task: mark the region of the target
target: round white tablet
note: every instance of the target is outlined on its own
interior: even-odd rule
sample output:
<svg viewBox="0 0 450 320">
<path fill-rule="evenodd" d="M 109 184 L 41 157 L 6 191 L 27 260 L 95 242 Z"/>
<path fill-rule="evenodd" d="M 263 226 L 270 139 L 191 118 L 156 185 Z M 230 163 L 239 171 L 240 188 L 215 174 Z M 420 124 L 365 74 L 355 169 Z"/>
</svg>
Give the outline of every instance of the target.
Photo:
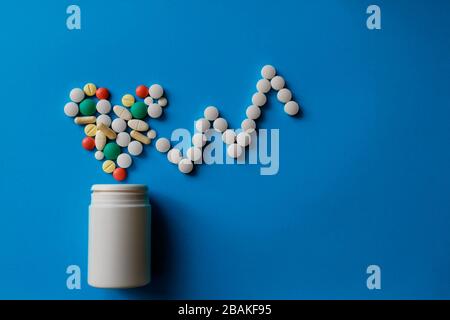
<svg viewBox="0 0 450 320">
<path fill-rule="evenodd" d="M 262 93 L 266 93 L 270 91 L 271 87 L 270 81 L 266 79 L 260 79 L 257 83 L 256 85 L 257 91 Z"/>
<path fill-rule="evenodd" d="M 214 121 L 219 116 L 219 112 L 217 108 L 214 106 L 208 106 L 204 111 L 204 116 L 207 120 L 212 121 Z"/>
<path fill-rule="evenodd" d="M 153 130 L 149 130 L 147 133 L 147 137 L 150 139 L 152 139 L 156 138 L 156 134 L 157 135 L 155 130 L 151 129 Z"/>
<path fill-rule="evenodd" d="M 76 103 L 78 103 L 82 101 L 84 99 L 85 95 L 84 91 L 82 89 L 78 88 L 75 88 L 71 90 L 69 95 L 71 100 Z"/>
<path fill-rule="evenodd" d="M 262 77 L 266 79 L 271 79 L 275 76 L 276 72 L 276 69 L 271 65 L 266 65 L 262 68 L 261 73 Z"/>
<path fill-rule="evenodd" d="M 253 93 L 252 100 L 252 104 L 257 106 L 260 107 L 264 105 L 266 103 L 267 99 L 265 95 L 266 94 L 260 93 L 262 92 L 258 92 L 254 94 Z"/>
<path fill-rule="evenodd" d="M 226 129 L 222 135 L 222 141 L 226 144 L 232 144 L 234 143 L 236 139 L 236 135 L 233 129 L 228 129 L 227 130 Z"/>
<path fill-rule="evenodd" d="M 135 141 L 131 141 L 128 146 L 128 150 L 129 154 L 134 155 L 132 156 L 137 156 L 141 154 L 143 150 L 143 148 L 142 144 L 138 141 L 134 140 Z"/>
<path fill-rule="evenodd" d="M 180 171 L 181 172 L 186 174 L 191 172 L 193 169 L 193 163 L 188 159 L 184 158 L 178 163 L 178 167 Z"/>
<path fill-rule="evenodd" d="M 225 131 L 228 127 L 228 125 L 227 121 L 223 118 L 217 118 L 213 123 L 213 127 L 216 131 L 221 133 Z"/>
<path fill-rule="evenodd" d="M 161 98 L 164 92 L 162 87 L 158 84 L 152 84 L 149 89 L 149 93 L 150 97 L 154 99 L 158 99 Z"/>
<path fill-rule="evenodd" d="M 246 132 L 250 133 L 254 131 L 256 128 L 256 124 L 254 120 L 250 119 L 245 119 L 241 124 L 241 128 Z"/>
<path fill-rule="evenodd" d="M 261 114 L 261 110 L 258 106 L 252 105 L 251 105 L 247 108 L 246 113 L 247 118 L 254 120 L 259 118 Z"/>
<path fill-rule="evenodd" d="M 125 131 L 127 127 L 127 123 L 122 119 L 121 118 L 117 118 L 113 120 L 111 124 L 111 128 L 117 133 L 119 133 Z"/>
<path fill-rule="evenodd" d="M 119 132 L 116 138 L 116 142 L 119 146 L 124 147 L 125 147 L 129 146 L 131 139 L 129 133 L 125 132 Z"/>
<path fill-rule="evenodd" d="M 285 81 L 283 77 L 279 76 L 275 76 L 270 82 L 273 89 L 278 91 L 279 90 L 283 88 L 285 84 Z"/>
<path fill-rule="evenodd" d="M 207 131 L 210 127 L 210 123 L 207 119 L 203 118 L 199 118 L 195 123 L 195 127 L 198 132 L 202 132 L 203 133 Z"/>
<path fill-rule="evenodd" d="M 96 107 L 97 111 L 102 114 L 108 114 L 111 110 L 111 104 L 108 100 L 104 99 L 102 99 L 97 102 Z"/>
<path fill-rule="evenodd" d="M 101 151 L 96 151 L 94 155 L 96 157 L 94 158 L 100 161 L 104 159 L 104 153 Z"/>
<path fill-rule="evenodd" d="M 245 132 L 240 132 L 237 136 L 236 138 L 237 144 L 243 147 L 244 147 L 248 146 L 251 142 L 251 137 L 249 133 Z"/>
<path fill-rule="evenodd" d="M 207 141 L 207 136 L 202 133 L 195 133 L 192 138 L 192 144 L 197 147 L 201 148 L 205 145 Z"/>
<path fill-rule="evenodd" d="M 158 99 L 158 104 L 162 107 L 166 107 L 168 103 L 167 99 L 165 97 L 161 97 L 163 98 Z"/>
<path fill-rule="evenodd" d="M 159 152 L 163 153 L 167 152 L 170 148 L 170 141 L 166 138 L 159 138 L 156 142 L 156 148 Z"/>
<path fill-rule="evenodd" d="M 147 106 L 153 103 L 154 103 L 153 98 L 149 96 L 147 96 L 144 100 L 144 102 Z"/>
<path fill-rule="evenodd" d="M 122 168 L 126 168 L 130 167 L 132 163 L 132 159 L 130 155 L 126 153 L 121 153 L 117 158 L 117 165 Z"/>
<path fill-rule="evenodd" d="M 299 106 L 297 102 L 293 101 L 290 101 L 286 103 L 284 107 L 284 111 L 289 115 L 292 116 L 296 115 L 299 111 Z"/>
<path fill-rule="evenodd" d="M 195 162 L 199 161 L 202 157 L 202 151 L 200 148 L 193 146 L 188 149 L 186 153 L 186 156 L 190 161 Z"/>
<path fill-rule="evenodd" d="M 167 153 L 167 157 L 168 161 L 174 164 L 178 164 L 182 158 L 182 155 L 180 150 L 176 148 L 171 148 Z"/>
<path fill-rule="evenodd" d="M 280 102 L 285 103 L 289 102 L 292 98 L 292 94 L 290 90 L 286 88 L 282 88 L 284 89 L 279 90 L 277 94 L 277 98 Z"/>
<path fill-rule="evenodd" d="M 153 103 L 149 105 L 147 110 L 148 114 L 151 118 L 158 118 L 160 117 L 162 113 L 162 109 L 160 105 L 156 103 Z"/>
<path fill-rule="evenodd" d="M 79 110 L 78 104 L 77 104 L 74 102 L 69 102 L 65 104 L 64 108 L 64 112 L 67 116 L 71 117 L 75 117 L 78 114 Z"/>
<path fill-rule="evenodd" d="M 234 144 L 230 144 L 227 148 L 227 152 L 228 156 L 232 158 L 236 158 L 240 157 L 243 151 L 242 147 L 239 145 L 235 143 Z"/>
<path fill-rule="evenodd" d="M 104 114 L 100 114 L 96 119 L 96 124 L 98 125 L 102 123 L 103 124 L 107 127 L 109 127 L 111 124 L 111 119 L 108 115 Z"/>
</svg>

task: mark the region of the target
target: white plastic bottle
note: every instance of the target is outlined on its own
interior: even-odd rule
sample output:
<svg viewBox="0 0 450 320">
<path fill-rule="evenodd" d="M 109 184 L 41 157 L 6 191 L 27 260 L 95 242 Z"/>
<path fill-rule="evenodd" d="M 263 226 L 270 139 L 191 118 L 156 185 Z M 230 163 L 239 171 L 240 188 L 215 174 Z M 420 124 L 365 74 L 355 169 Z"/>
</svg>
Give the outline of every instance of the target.
<svg viewBox="0 0 450 320">
<path fill-rule="evenodd" d="M 92 185 L 91 204 L 89 208 L 89 237 L 88 270 L 88 283 L 92 286 L 102 288 L 129 288 L 143 286 L 150 282 L 150 229 L 151 209 L 147 194 L 147 187 L 143 185 L 112 184 L 112 185 Z"/>
</svg>

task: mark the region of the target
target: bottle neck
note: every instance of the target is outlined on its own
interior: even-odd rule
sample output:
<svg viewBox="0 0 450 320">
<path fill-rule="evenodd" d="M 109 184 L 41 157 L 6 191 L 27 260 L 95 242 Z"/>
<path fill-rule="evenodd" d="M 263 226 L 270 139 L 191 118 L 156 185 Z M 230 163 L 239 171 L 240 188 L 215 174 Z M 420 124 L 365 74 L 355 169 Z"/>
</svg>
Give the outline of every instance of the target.
<svg viewBox="0 0 450 320">
<path fill-rule="evenodd" d="M 144 186 L 118 185 L 97 185 L 92 187 L 91 201 L 91 205 L 100 206 L 145 206 L 149 205 L 149 202 L 147 194 L 147 188 Z"/>
</svg>

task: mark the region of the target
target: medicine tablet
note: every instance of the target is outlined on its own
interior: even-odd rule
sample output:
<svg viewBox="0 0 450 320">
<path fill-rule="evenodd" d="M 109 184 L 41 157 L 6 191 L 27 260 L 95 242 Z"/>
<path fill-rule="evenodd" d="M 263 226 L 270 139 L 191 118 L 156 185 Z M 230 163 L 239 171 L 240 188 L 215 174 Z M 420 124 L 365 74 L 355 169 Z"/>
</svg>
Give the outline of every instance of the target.
<svg viewBox="0 0 450 320">
<path fill-rule="evenodd" d="M 102 99 L 98 101 L 96 105 L 96 109 L 99 113 L 104 114 L 108 114 L 111 110 L 111 104 L 108 100 L 104 99 Z"/>
<path fill-rule="evenodd" d="M 227 129 L 222 135 L 222 141 L 226 144 L 233 144 L 235 142 L 236 136 L 235 131 L 231 129 Z"/>
<path fill-rule="evenodd" d="M 134 96 L 133 96 L 130 94 L 126 94 L 122 97 L 122 101 L 121 99 L 123 105 L 127 107 L 131 107 L 134 104 L 135 100 Z"/>
<path fill-rule="evenodd" d="M 182 159 L 178 164 L 179 171 L 186 174 L 191 172 L 193 169 L 193 164 L 190 160 L 185 158 L 186 159 Z"/>
<path fill-rule="evenodd" d="M 88 98 L 88 99 L 83 100 L 79 105 L 80 113 L 85 116 L 91 116 L 95 114 L 96 112 L 96 106 L 95 102 L 91 99 Z"/>
<path fill-rule="evenodd" d="M 143 148 L 142 144 L 138 141 L 131 141 L 128 146 L 128 153 L 132 155 L 137 156 L 141 154 L 143 150 Z"/>
<path fill-rule="evenodd" d="M 102 124 L 103 124 L 107 127 L 110 127 L 112 119 L 111 121 L 111 119 L 108 115 L 104 114 L 102 114 L 98 116 L 96 121 L 97 125 Z"/>
<path fill-rule="evenodd" d="M 276 69 L 271 65 L 265 65 L 261 70 L 261 74 L 263 78 L 271 80 L 276 74 Z"/>
<path fill-rule="evenodd" d="M 149 105 L 153 103 L 154 103 L 153 98 L 152 98 L 148 96 L 148 98 L 147 96 L 144 100 L 144 103 L 147 105 Z"/>
<path fill-rule="evenodd" d="M 96 117 L 94 116 L 84 116 L 82 117 L 75 117 L 74 121 L 75 123 L 80 125 L 94 123 L 96 122 Z"/>
<path fill-rule="evenodd" d="M 168 103 L 167 99 L 165 97 L 161 97 L 163 98 L 158 99 L 158 104 L 162 107 L 166 107 Z"/>
<path fill-rule="evenodd" d="M 270 91 L 271 87 L 270 81 L 266 79 L 260 79 L 257 83 L 256 85 L 257 91 L 262 93 L 266 93 Z"/>
<path fill-rule="evenodd" d="M 99 160 L 100 161 L 104 159 L 104 155 L 102 151 L 96 151 L 94 155 L 96 160 Z"/>
<path fill-rule="evenodd" d="M 78 104 L 77 104 L 73 102 L 69 102 L 65 104 L 64 108 L 64 112 L 67 116 L 71 117 L 75 117 L 78 114 L 79 110 Z"/>
<path fill-rule="evenodd" d="M 116 132 L 119 133 L 125 131 L 127 127 L 127 123 L 123 119 L 119 118 L 117 118 L 113 120 L 111 124 L 111 128 Z"/>
<path fill-rule="evenodd" d="M 135 130 L 132 130 L 130 134 L 131 136 L 131 137 L 140 142 L 147 145 L 150 144 L 151 140 L 145 135 Z"/>
<path fill-rule="evenodd" d="M 186 157 L 191 161 L 193 162 L 197 162 L 201 160 L 202 156 L 202 151 L 200 148 L 193 146 L 188 149 L 186 153 Z"/>
<path fill-rule="evenodd" d="M 96 135 L 97 129 L 96 125 L 92 124 L 89 124 L 85 126 L 84 131 L 87 136 L 94 137 Z"/>
<path fill-rule="evenodd" d="M 128 121 L 128 123 L 127 123 L 130 128 L 135 130 L 138 131 L 147 131 L 149 128 L 148 124 L 145 122 L 141 120 L 135 119 L 131 119 L 133 120 Z"/>
<path fill-rule="evenodd" d="M 261 110 L 258 106 L 252 105 L 251 105 L 247 108 L 246 113 L 247 118 L 254 120 L 259 118 L 261 114 Z"/>
<path fill-rule="evenodd" d="M 250 133 L 254 131 L 256 128 L 256 124 L 254 120 L 250 119 L 245 119 L 241 124 L 241 128 L 246 132 Z"/>
<path fill-rule="evenodd" d="M 292 98 L 292 94 L 290 90 L 286 88 L 282 88 L 284 89 L 279 90 L 277 94 L 277 98 L 280 102 L 285 103 L 289 102 Z"/>
<path fill-rule="evenodd" d="M 210 127 L 210 123 L 207 119 L 203 118 L 199 119 L 195 122 L 195 127 L 198 132 L 202 132 L 203 133 L 207 131 Z"/>
<path fill-rule="evenodd" d="M 182 155 L 180 150 L 176 148 L 173 148 L 168 151 L 167 156 L 168 161 L 174 164 L 178 164 L 182 158 Z"/>
<path fill-rule="evenodd" d="M 126 153 L 121 153 L 117 158 L 117 160 L 116 161 L 118 166 L 122 168 L 126 168 L 130 167 L 132 163 L 132 159 L 130 155 Z"/>
<path fill-rule="evenodd" d="M 105 173 L 111 173 L 115 170 L 116 166 L 114 162 L 110 160 L 107 160 L 102 164 L 102 168 Z"/>
<path fill-rule="evenodd" d="M 96 91 L 96 97 L 99 99 L 108 99 L 110 95 L 108 89 L 106 88 L 98 88 Z"/>
<path fill-rule="evenodd" d="M 213 123 L 213 127 L 215 130 L 216 131 L 221 133 L 225 131 L 228 127 L 228 125 L 227 121 L 223 118 L 217 118 Z"/>
<path fill-rule="evenodd" d="M 219 113 L 218 109 L 214 106 L 208 106 L 204 111 L 204 116 L 207 120 L 212 121 L 216 120 L 219 115 Z"/>
<path fill-rule="evenodd" d="M 158 118 L 160 117 L 162 113 L 162 109 L 160 105 L 156 103 L 153 103 L 148 106 L 147 111 L 148 115 L 152 118 Z"/>
<path fill-rule="evenodd" d="M 252 100 L 252 104 L 257 106 L 260 107 L 264 105 L 266 103 L 267 99 L 265 95 L 266 94 L 260 93 L 262 92 L 258 92 L 254 94 L 253 93 Z"/>
<path fill-rule="evenodd" d="M 149 90 L 149 94 L 153 99 L 157 99 L 161 98 L 164 92 L 162 87 L 158 84 L 154 84 L 150 86 Z"/>
<path fill-rule="evenodd" d="M 102 122 L 98 123 L 97 124 L 97 129 L 103 132 L 108 139 L 112 140 L 116 139 L 117 134 L 111 129 L 108 127 Z"/>
<path fill-rule="evenodd" d="M 150 129 L 147 133 L 147 137 L 150 139 L 152 139 L 156 138 L 157 133 L 156 132 L 156 131 L 152 129 L 151 131 Z"/>
<path fill-rule="evenodd" d="M 147 97 L 148 95 L 148 88 L 144 85 L 140 85 L 136 88 L 135 92 L 136 90 L 136 95 L 141 98 L 143 99 Z"/>
<path fill-rule="evenodd" d="M 105 154 L 105 158 L 109 160 L 116 160 L 119 155 L 121 152 L 121 150 L 119 146 L 114 142 L 110 142 L 106 144 L 103 150 L 104 156 Z"/>
<path fill-rule="evenodd" d="M 88 96 L 94 96 L 96 92 L 97 88 L 96 88 L 95 84 L 91 83 L 87 83 L 84 87 L 83 89 L 84 93 Z"/>
<path fill-rule="evenodd" d="M 227 153 L 229 157 L 234 158 L 239 158 L 242 154 L 243 150 L 241 146 L 235 143 L 234 144 L 230 144 L 227 148 Z"/>
<path fill-rule="evenodd" d="M 85 137 L 82 141 L 82 147 L 87 150 L 93 150 L 95 147 L 95 142 L 93 138 L 91 137 Z"/>
<path fill-rule="evenodd" d="M 156 148 L 159 152 L 163 153 L 167 152 L 170 148 L 170 141 L 166 138 L 159 138 L 156 142 Z"/>
<path fill-rule="evenodd" d="M 236 138 L 237 144 L 241 146 L 242 147 L 247 147 L 251 142 L 251 137 L 249 133 L 245 132 L 240 132 L 237 136 Z"/>
<path fill-rule="evenodd" d="M 192 138 L 192 144 L 197 147 L 201 148 L 206 144 L 207 140 L 207 138 L 205 134 L 201 133 L 195 133 Z"/>
<path fill-rule="evenodd" d="M 116 168 L 113 172 L 113 176 L 117 181 L 121 181 L 125 180 L 127 176 L 127 172 L 126 169 L 122 168 Z"/>
<path fill-rule="evenodd" d="M 296 115 L 299 111 L 299 106 L 297 102 L 293 101 L 290 101 L 285 104 L 284 109 L 285 113 L 286 113 L 291 116 L 292 116 Z"/>
<path fill-rule="evenodd" d="M 137 101 L 131 106 L 130 111 L 133 117 L 137 119 L 144 119 L 147 115 L 147 106 L 144 102 L 140 101 Z"/>
<path fill-rule="evenodd" d="M 279 76 L 275 76 L 270 82 L 271 82 L 271 85 L 274 90 L 280 90 L 284 87 L 285 83 L 285 81 L 283 77 Z"/>
<path fill-rule="evenodd" d="M 95 145 L 98 151 L 99 150 L 103 150 L 103 149 L 106 144 L 106 136 L 102 131 L 98 130 L 97 130 L 95 138 Z"/>
<path fill-rule="evenodd" d="M 78 103 L 82 101 L 84 99 L 85 95 L 84 91 L 82 89 L 78 88 L 75 88 L 71 90 L 69 96 L 72 101 L 76 103 Z"/>
<path fill-rule="evenodd" d="M 127 109 L 121 106 L 115 105 L 113 108 L 114 113 L 120 118 L 126 121 L 131 120 L 132 118 L 131 112 Z"/>
<path fill-rule="evenodd" d="M 131 139 L 129 133 L 125 132 L 121 132 L 117 135 L 116 140 L 116 142 L 119 146 L 124 147 L 128 147 L 130 143 Z"/>
</svg>

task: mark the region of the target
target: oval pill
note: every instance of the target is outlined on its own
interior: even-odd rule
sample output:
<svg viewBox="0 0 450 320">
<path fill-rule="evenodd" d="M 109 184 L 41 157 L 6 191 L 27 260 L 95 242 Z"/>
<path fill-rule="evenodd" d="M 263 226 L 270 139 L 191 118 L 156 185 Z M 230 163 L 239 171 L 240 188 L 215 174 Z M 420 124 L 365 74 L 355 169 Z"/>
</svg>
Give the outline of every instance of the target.
<svg viewBox="0 0 450 320">
<path fill-rule="evenodd" d="M 131 137 L 140 142 L 147 145 L 150 144 L 151 140 L 145 135 L 135 130 L 132 130 L 130 134 L 131 136 Z"/>
<path fill-rule="evenodd" d="M 126 121 L 131 120 L 132 118 L 131 112 L 127 109 L 121 106 L 115 105 L 113 108 L 114 113 L 120 118 Z"/>
<path fill-rule="evenodd" d="M 116 142 L 119 146 L 124 147 L 128 147 L 130 143 L 131 139 L 129 133 L 125 132 L 119 132 L 116 138 Z"/>
<path fill-rule="evenodd" d="M 92 124 L 89 124 L 85 126 L 84 131 L 86 135 L 92 137 L 96 135 L 97 129 L 96 125 Z"/>
<path fill-rule="evenodd" d="M 134 140 L 136 141 L 131 141 L 128 146 L 128 153 L 132 155 L 137 156 L 141 154 L 143 150 L 143 148 L 142 144 L 138 141 Z"/>
<path fill-rule="evenodd" d="M 271 65 L 265 65 L 261 70 L 261 76 L 264 78 L 269 80 L 273 78 L 276 74 L 276 69 Z"/>
<path fill-rule="evenodd" d="M 150 86 L 149 90 L 149 94 L 153 99 L 157 99 L 161 98 L 164 92 L 163 87 L 158 84 L 154 84 Z"/>
<path fill-rule="evenodd" d="M 64 108 L 64 112 L 67 116 L 71 117 L 75 117 L 78 114 L 79 110 L 78 104 L 77 104 L 74 102 L 69 102 L 65 104 Z"/>
<path fill-rule="evenodd" d="M 97 131 L 95 137 L 95 145 L 97 149 L 101 151 L 104 147 L 106 143 L 106 136 L 102 131 L 98 130 Z"/>
<path fill-rule="evenodd" d="M 117 158 L 117 165 L 122 168 L 126 168 L 130 167 L 132 163 L 132 159 L 130 155 L 126 153 L 121 153 Z"/>
<path fill-rule="evenodd" d="M 74 102 L 77 103 L 81 102 L 84 99 L 85 95 L 85 94 L 83 90 L 79 88 L 75 88 L 71 90 L 69 94 L 70 99 Z"/>
<path fill-rule="evenodd" d="M 123 103 L 121 104 L 127 107 L 131 107 L 135 101 L 135 97 L 130 94 L 126 94 L 122 97 L 121 102 Z"/>
<path fill-rule="evenodd" d="M 163 153 L 167 152 L 170 148 L 170 141 L 166 138 L 159 138 L 156 142 L 156 148 L 159 152 Z"/>
<path fill-rule="evenodd" d="M 110 160 L 103 161 L 102 168 L 105 173 L 111 173 L 115 170 L 116 166 L 114 162 Z"/>
<path fill-rule="evenodd" d="M 83 89 L 84 93 L 88 96 L 94 96 L 96 92 L 97 88 L 96 88 L 95 84 L 91 83 L 87 83 L 84 87 Z"/>
<path fill-rule="evenodd" d="M 127 127 L 127 123 L 123 119 L 119 118 L 117 118 L 113 120 L 111 124 L 111 128 L 117 133 L 119 133 L 125 131 Z"/>
<path fill-rule="evenodd" d="M 100 122 L 101 123 L 97 124 L 97 129 L 102 131 L 108 139 L 112 140 L 116 139 L 117 135 L 114 131 L 105 125 L 104 123 Z"/>
<path fill-rule="evenodd" d="M 217 118 L 213 123 L 213 127 L 215 130 L 216 131 L 221 133 L 225 131 L 228 127 L 228 125 L 227 121 L 223 118 Z"/>
<path fill-rule="evenodd" d="M 147 111 L 148 115 L 152 118 L 159 118 L 162 114 L 162 109 L 160 105 L 156 103 L 153 103 L 148 106 Z"/>
<path fill-rule="evenodd" d="M 75 117 L 74 121 L 75 123 L 80 125 L 87 124 L 95 123 L 96 121 L 96 117 L 94 116 L 85 116 L 81 117 Z"/>
<path fill-rule="evenodd" d="M 145 122 L 141 120 L 135 119 L 133 119 L 128 121 L 128 126 L 132 129 L 136 130 L 137 131 L 147 131 L 149 128 L 148 124 Z"/>
</svg>

